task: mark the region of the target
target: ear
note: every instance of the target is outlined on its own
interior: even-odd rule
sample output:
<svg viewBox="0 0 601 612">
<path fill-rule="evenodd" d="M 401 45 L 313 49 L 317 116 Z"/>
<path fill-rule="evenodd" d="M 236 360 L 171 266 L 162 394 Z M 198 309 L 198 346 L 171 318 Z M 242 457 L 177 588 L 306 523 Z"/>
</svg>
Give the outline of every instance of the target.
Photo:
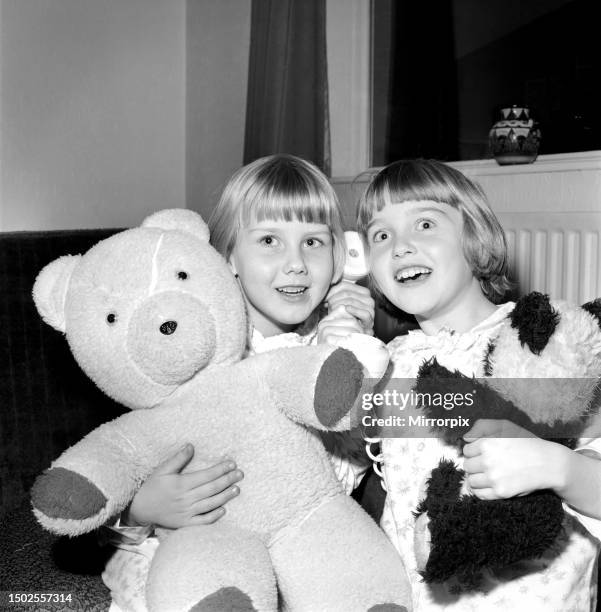
<svg viewBox="0 0 601 612">
<path fill-rule="evenodd" d="M 140 226 L 145 227 L 157 228 L 165 230 L 177 230 L 186 232 L 205 242 L 209 242 L 209 230 L 207 225 L 199 214 L 191 210 L 185 209 L 166 209 L 155 213 L 146 218 Z"/>
<path fill-rule="evenodd" d="M 601 297 L 594 300 L 589 302 L 588 302 L 581 307 L 591 314 L 596 319 L 601 329 Z"/>
<path fill-rule="evenodd" d="M 61 257 L 44 267 L 35 280 L 33 291 L 33 298 L 37 309 L 43 320 L 58 331 L 65 332 L 65 314 L 64 309 L 67 290 L 74 270 L 81 260 L 81 255 L 73 256 L 69 255 Z"/>
<path fill-rule="evenodd" d="M 552 306 L 548 296 L 538 292 L 533 292 L 517 300 L 514 310 L 510 313 L 511 327 L 518 330 L 518 337 L 522 346 L 527 345 L 532 353 L 539 355 L 546 346 L 560 320 L 560 315 Z"/>
</svg>

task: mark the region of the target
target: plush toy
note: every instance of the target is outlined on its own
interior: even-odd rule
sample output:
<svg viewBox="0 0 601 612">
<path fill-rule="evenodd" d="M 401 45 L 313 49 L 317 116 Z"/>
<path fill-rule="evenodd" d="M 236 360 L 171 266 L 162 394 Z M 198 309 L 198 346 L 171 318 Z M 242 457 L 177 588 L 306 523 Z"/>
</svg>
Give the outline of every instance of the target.
<svg viewBox="0 0 601 612">
<path fill-rule="evenodd" d="M 44 268 L 36 281 L 33 299 L 47 323 L 64 333 L 78 364 L 103 391 L 133 411 L 96 429 L 57 459 L 32 487 L 34 514 L 44 527 L 58 534 L 77 535 L 97 528 L 119 514 L 154 468 L 188 442 L 198 451 L 187 469 L 196 470 L 229 456 L 245 471 L 242 493 L 228 503 L 226 515 L 215 524 L 157 531 L 161 542 L 150 570 L 146 594 L 150 610 L 276 610 L 279 604 L 291 610 L 405 610 L 410 604 L 409 584 L 400 559 L 377 525 L 342 491 L 315 430 L 341 430 L 351 426 L 350 409 L 366 387 L 362 365 L 349 350 L 325 346 L 284 348 L 242 360 L 248 327 L 242 294 L 226 262 L 208 243 L 208 228 L 195 212 L 169 209 L 148 217 L 140 227 L 119 233 L 97 244 L 84 255 L 61 257 Z"/>
<path fill-rule="evenodd" d="M 601 299 L 579 307 L 563 302 L 550 302 L 548 296 L 533 292 L 519 300 L 483 356 L 485 378 L 477 379 L 447 370 L 434 359 L 422 365 L 415 389 L 417 393 L 434 392 L 468 394 L 474 399 L 473 405 L 454 409 L 467 421 L 435 428 L 447 443 L 462 448 L 462 438 L 478 418 L 506 419 L 541 437 L 573 447 L 578 437 L 596 437 L 601 435 L 598 392 L 601 373 Z M 517 561 L 539 557 L 553 543 L 561 530 L 564 514 L 561 499 L 550 490 L 537 491 L 529 495 L 490 501 L 480 500 L 466 489 L 463 472 L 452 461 L 443 460 L 431 474 L 425 495 L 416 513 L 416 556 L 425 582 L 443 582 L 455 576 L 465 589 L 477 587 L 481 569 L 504 567 Z M 422 409 L 427 418 L 444 419 L 455 416 L 444 407 L 424 404 Z"/>
</svg>

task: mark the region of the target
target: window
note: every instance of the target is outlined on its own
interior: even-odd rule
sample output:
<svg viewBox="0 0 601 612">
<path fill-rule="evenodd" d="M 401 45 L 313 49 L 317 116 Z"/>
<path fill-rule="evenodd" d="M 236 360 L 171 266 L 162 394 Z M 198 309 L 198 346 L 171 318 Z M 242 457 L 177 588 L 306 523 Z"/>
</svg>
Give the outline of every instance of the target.
<svg viewBox="0 0 601 612">
<path fill-rule="evenodd" d="M 542 131 L 540 154 L 561 153 L 601 149 L 601 97 L 600 93 L 601 57 L 598 47 L 598 0 L 421 0 L 372 0 L 372 164 L 377 167 L 399 158 L 420 156 L 451 160 L 481 159 L 489 157 L 488 133 L 501 107 L 514 104 L 529 106 Z"/>
</svg>

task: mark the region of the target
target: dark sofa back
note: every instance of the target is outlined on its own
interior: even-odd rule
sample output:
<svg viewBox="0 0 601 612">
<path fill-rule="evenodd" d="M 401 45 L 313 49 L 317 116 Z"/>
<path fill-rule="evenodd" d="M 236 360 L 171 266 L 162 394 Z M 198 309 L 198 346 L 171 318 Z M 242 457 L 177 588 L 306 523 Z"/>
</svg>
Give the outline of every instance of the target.
<svg viewBox="0 0 601 612">
<path fill-rule="evenodd" d="M 43 322 L 36 310 L 31 295 L 33 284 L 38 273 L 46 264 L 62 255 L 83 253 L 100 240 L 112 234 L 118 230 L 75 230 L 46 232 L 21 232 L 0 234 L 0 373 L 0 517 L 17 507 L 27 498 L 34 479 L 63 451 L 101 423 L 122 414 L 124 409 L 102 394 L 77 366 L 71 354 L 64 336 Z"/>
</svg>

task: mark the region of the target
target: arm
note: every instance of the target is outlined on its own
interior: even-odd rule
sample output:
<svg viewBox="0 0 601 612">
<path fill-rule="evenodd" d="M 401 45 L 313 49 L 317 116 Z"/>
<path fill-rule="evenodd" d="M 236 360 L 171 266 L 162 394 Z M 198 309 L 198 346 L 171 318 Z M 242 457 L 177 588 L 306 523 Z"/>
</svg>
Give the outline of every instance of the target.
<svg viewBox="0 0 601 612">
<path fill-rule="evenodd" d="M 59 534 L 76 535 L 96 529 L 121 512 L 131 499 L 140 484 L 165 457 L 181 444 L 177 440 L 177 428 L 172 425 L 177 419 L 172 410 L 151 409 L 135 411 L 124 415 L 94 430 L 78 443 L 63 453 L 36 481 L 32 490 L 32 500 L 36 517 L 46 529 Z"/>
<path fill-rule="evenodd" d="M 496 499 L 528 494 L 534 490 L 551 489 L 578 512 L 601 519 L 601 460 L 570 449 L 555 442 L 543 440 L 507 421 L 489 420 L 479 420 L 465 437 L 468 443 L 464 448 L 465 463 L 464 468 L 468 476 L 467 482 L 480 499 Z"/>
<path fill-rule="evenodd" d="M 559 461 L 560 467 L 563 462 L 563 469 L 559 469 L 558 483 L 553 487 L 554 491 L 570 506 L 577 511 L 592 518 L 601 519 L 601 455 L 594 453 L 588 454 L 584 451 L 580 452 L 561 447 L 563 454 L 563 461 Z"/>
<path fill-rule="evenodd" d="M 363 368 L 361 364 L 350 351 L 323 345 L 288 348 L 255 356 L 244 361 L 239 365 L 254 368 L 256 377 L 265 382 L 265 389 L 270 401 L 291 419 L 302 424 L 321 430 L 341 430 L 350 428 L 350 418 L 343 419 L 351 410 L 362 389 L 364 379 Z"/>
</svg>

